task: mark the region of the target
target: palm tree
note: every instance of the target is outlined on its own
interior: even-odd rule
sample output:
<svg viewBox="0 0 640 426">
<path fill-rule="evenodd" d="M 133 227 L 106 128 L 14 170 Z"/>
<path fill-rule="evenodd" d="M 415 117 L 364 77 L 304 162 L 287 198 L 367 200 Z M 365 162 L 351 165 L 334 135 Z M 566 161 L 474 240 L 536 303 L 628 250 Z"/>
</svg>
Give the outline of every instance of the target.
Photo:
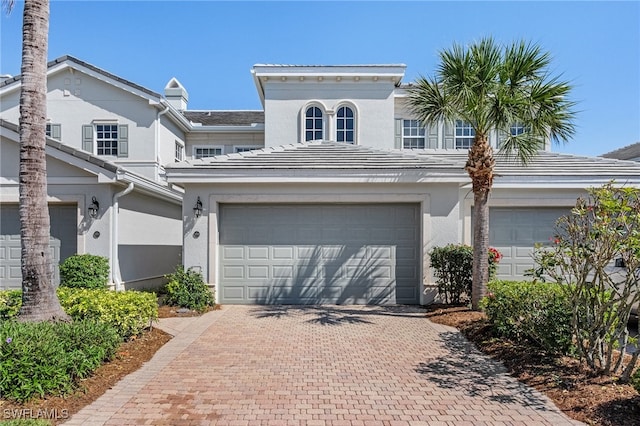
<svg viewBox="0 0 640 426">
<path fill-rule="evenodd" d="M 20 135 L 19 200 L 19 211 L 21 234 L 22 306 L 19 313 L 19 319 L 23 321 L 39 321 L 68 320 L 69 318 L 61 308 L 52 279 L 52 264 L 49 246 L 50 230 L 50 221 L 47 200 L 46 148 L 46 131 L 47 58 L 49 15 L 49 0 L 26 0 L 24 4 L 23 29 L 19 131 Z M 6 4 L 9 11 L 13 5 L 13 1 L 9 0 Z"/>
<path fill-rule="evenodd" d="M 421 77 L 408 89 L 408 106 L 417 119 L 426 124 L 461 120 L 473 129 L 474 133 L 465 168 L 471 179 L 474 196 L 473 262 L 472 307 L 477 310 L 481 299 L 485 294 L 488 279 L 489 217 L 488 201 L 494 178 L 495 161 L 489 138 L 492 131 L 497 131 L 503 140 L 499 153 L 509 157 L 515 156 L 523 165 L 527 164 L 544 145 L 547 140 L 567 142 L 575 131 L 573 120 L 576 113 L 572 110 L 575 103 L 566 99 L 572 86 L 556 77 L 549 77 L 548 67 L 551 56 L 536 45 L 522 41 L 503 47 L 491 38 L 485 38 L 467 48 L 454 44 L 451 49 L 440 52 L 440 64 L 434 79 Z M 515 125 L 521 131 L 512 131 Z"/>
</svg>

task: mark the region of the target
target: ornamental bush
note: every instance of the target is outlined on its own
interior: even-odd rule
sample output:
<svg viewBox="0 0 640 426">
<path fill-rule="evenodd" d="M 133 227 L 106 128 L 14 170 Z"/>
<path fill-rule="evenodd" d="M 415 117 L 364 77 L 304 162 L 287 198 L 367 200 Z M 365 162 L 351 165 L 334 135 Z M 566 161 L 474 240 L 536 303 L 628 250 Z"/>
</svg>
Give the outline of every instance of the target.
<svg viewBox="0 0 640 426">
<path fill-rule="evenodd" d="M 560 217 L 556 224 L 556 233 L 550 246 L 537 248 L 534 253 L 535 267 L 532 274 L 537 278 L 562 284 L 570 304 L 572 315 L 572 330 L 579 358 L 595 373 L 614 374 L 621 372 L 620 379 L 623 383 L 629 380 L 640 355 L 640 344 L 637 337 L 631 337 L 627 326 L 632 309 L 640 302 L 640 188 L 619 186 L 611 182 L 601 187 L 588 189 L 588 196 L 579 198 L 570 214 Z M 617 350 L 634 344 L 635 352 L 631 358 L 617 356 Z M 616 271 L 612 266 L 618 261 L 626 266 Z"/>
<path fill-rule="evenodd" d="M 76 254 L 64 260 L 60 265 L 60 277 L 61 281 L 60 285 L 64 287 L 81 288 L 106 288 L 109 277 L 109 260 L 105 257 L 88 254 Z"/>
<path fill-rule="evenodd" d="M 21 290 L 4 290 L 0 292 L 0 320 L 5 320 L 10 319 L 16 317 L 20 309 L 22 301 L 22 294 Z"/>
<path fill-rule="evenodd" d="M 568 299 L 561 285 L 550 283 L 507 281 L 493 281 L 488 283 L 488 295 L 482 300 L 481 305 L 495 331 L 500 335 L 516 339 L 529 339 L 547 351 L 554 353 L 567 354 L 572 352 L 571 307 Z"/>
<path fill-rule="evenodd" d="M 473 250 L 472 246 L 457 244 L 450 244 L 443 247 L 435 247 L 430 253 L 430 260 L 438 286 L 438 292 L 446 304 L 458 304 L 469 299 L 472 289 L 472 278 Z M 496 248 L 490 248 L 488 253 L 489 259 L 489 275 L 491 280 L 494 277 L 497 269 L 497 265 L 502 257 L 502 255 Z"/>
<path fill-rule="evenodd" d="M 114 328 L 107 324 L 94 321 L 75 321 L 71 323 L 20 323 L 14 320 L 0 321 L 0 395 L 5 398 L 21 402 L 27 401 L 33 397 L 44 397 L 48 395 L 64 395 L 75 389 L 78 380 L 88 376 L 106 360 L 111 359 L 122 340 Z"/>
<path fill-rule="evenodd" d="M 93 320 L 103 322 L 115 328 L 121 337 L 125 339 L 139 334 L 151 325 L 152 321 L 156 320 L 158 316 L 157 296 L 153 293 L 143 292 L 130 290 L 119 292 L 103 289 L 84 289 L 66 288 L 60 287 L 57 292 L 62 307 L 74 320 Z"/>
<path fill-rule="evenodd" d="M 183 266 L 179 264 L 174 273 L 167 275 L 168 282 L 164 288 L 166 295 L 165 303 L 171 306 L 177 306 L 197 311 L 202 312 L 208 307 L 215 305 L 215 299 L 213 293 L 205 283 L 201 273 L 191 268 L 185 271 Z"/>
</svg>

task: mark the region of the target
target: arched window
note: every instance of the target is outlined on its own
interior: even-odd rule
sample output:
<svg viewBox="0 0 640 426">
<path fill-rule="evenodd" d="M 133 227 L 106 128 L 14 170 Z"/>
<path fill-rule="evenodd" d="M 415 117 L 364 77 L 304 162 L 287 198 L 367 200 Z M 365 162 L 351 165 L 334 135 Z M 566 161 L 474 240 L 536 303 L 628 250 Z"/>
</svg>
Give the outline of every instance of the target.
<svg viewBox="0 0 640 426">
<path fill-rule="evenodd" d="M 305 141 L 322 140 L 324 139 L 323 126 L 323 113 L 320 107 L 312 106 L 307 109 L 305 115 Z"/>
<path fill-rule="evenodd" d="M 346 106 L 342 106 L 337 110 L 336 129 L 336 141 L 338 142 L 355 143 L 355 116 L 352 108 Z"/>
</svg>

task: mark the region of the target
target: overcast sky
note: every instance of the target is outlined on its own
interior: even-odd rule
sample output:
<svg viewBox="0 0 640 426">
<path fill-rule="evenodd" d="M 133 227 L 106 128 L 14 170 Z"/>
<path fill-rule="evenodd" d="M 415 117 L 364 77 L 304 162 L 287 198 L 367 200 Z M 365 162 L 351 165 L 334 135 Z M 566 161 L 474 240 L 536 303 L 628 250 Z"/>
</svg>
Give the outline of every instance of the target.
<svg viewBox="0 0 640 426">
<path fill-rule="evenodd" d="M 439 50 L 449 48 L 454 42 L 465 44 L 489 35 L 504 43 L 522 39 L 538 43 L 553 55 L 552 72 L 574 83 L 573 99 L 578 101 L 577 135 L 569 145 L 553 147 L 554 151 L 586 155 L 598 155 L 640 140 L 640 1 L 494 2 L 289 1 L 278 2 L 152 1 L 75 1 L 51 0 L 49 59 L 69 54 L 160 93 L 171 78 L 176 77 L 189 92 L 189 109 L 262 109 L 250 72 L 252 65 L 260 63 L 313 64 L 346 64 L 403 63 L 408 66 L 404 82 L 412 82 L 419 74 L 432 75 L 437 65 Z M 20 69 L 22 2 L 17 2 L 13 12 L 0 18 L 0 73 L 16 75 Z"/>
</svg>

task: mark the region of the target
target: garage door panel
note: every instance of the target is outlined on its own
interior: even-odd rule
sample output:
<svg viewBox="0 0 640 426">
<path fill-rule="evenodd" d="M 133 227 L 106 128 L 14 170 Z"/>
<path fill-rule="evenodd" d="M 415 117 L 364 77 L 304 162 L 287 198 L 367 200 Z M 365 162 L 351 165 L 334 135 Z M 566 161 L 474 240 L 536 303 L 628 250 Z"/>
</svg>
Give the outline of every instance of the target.
<svg viewBox="0 0 640 426">
<path fill-rule="evenodd" d="M 286 303 L 297 304 L 340 303 L 419 303 L 417 271 L 418 235 L 418 210 L 416 205 L 379 205 L 242 205 L 222 205 L 220 211 L 221 303 Z M 243 258 L 239 260 L 240 250 L 229 253 L 224 249 L 229 245 L 227 228 L 244 227 L 241 241 L 232 240 L 235 245 L 243 248 Z M 254 258 L 246 253 L 256 247 L 269 249 L 262 252 L 268 259 Z M 228 274 L 227 267 L 243 268 L 243 274 Z M 232 293 L 226 290 L 231 287 L 242 287 L 245 291 Z M 396 289 L 396 279 L 402 278 L 404 289 Z M 266 229 L 272 229 L 270 243 L 266 243 Z M 284 219 L 288 221 L 287 230 L 282 229 Z M 270 219 L 278 215 L 278 226 Z M 403 257 L 398 261 L 396 253 L 400 253 Z"/>
<path fill-rule="evenodd" d="M 503 208 L 495 207 L 490 209 L 490 235 L 489 244 L 497 249 L 503 254 L 503 258 L 498 266 L 497 273 L 497 278 L 502 279 L 518 280 L 526 278 L 525 273 L 534 266 L 532 255 L 535 244 L 540 243 L 545 244 L 553 234 L 556 220 L 569 212 L 569 208 Z"/>
<path fill-rule="evenodd" d="M 0 208 L 0 272 L 0 288 L 20 288 L 22 279 L 21 272 L 21 252 L 20 229 L 18 206 L 14 204 L 2 204 Z M 73 205 L 49 205 L 51 235 L 49 248 L 53 267 L 53 279 L 55 283 L 59 283 L 59 263 L 77 252 L 77 207 Z"/>
</svg>

